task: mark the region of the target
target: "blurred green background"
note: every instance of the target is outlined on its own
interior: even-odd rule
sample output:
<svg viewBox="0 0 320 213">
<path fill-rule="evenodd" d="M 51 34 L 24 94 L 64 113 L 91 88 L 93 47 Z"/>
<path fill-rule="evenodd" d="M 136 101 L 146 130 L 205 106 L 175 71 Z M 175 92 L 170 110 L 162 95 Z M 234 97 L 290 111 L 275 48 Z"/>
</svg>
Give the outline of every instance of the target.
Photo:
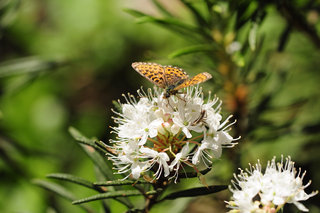
<svg viewBox="0 0 320 213">
<path fill-rule="evenodd" d="M 212 90 L 224 101 L 223 110 L 225 114 L 234 114 L 238 121 L 234 128 L 234 135 L 242 137 L 235 149 L 224 149 L 223 157 L 214 164 L 212 174 L 208 176 L 208 183 L 228 184 L 238 166 L 247 167 L 248 162 L 255 163 L 259 157 L 264 166 L 273 156 L 290 155 L 297 166 L 308 171 L 304 181 L 313 180 L 308 192 L 319 189 L 320 183 L 320 145 L 320 61 L 319 18 L 320 4 L 312 1 L 292 1 L 291 9 L 298 14 L 288 14 L 284 5 L 271 1 L 267 4 L 256 1 L 211 1 L 93 0 L 46 0 L 0 0 L 0 169 L 0 212 L 78 212 L 82 210 L 52 193 L 41 189 L 30 181 L 35 178 L 44 179 L 46 174 L 60 172 L 69 173 L 95 181 L 94 165 L 68 133 L 68 126 L 74 126 L 87 136 L 98 138 L 106 142 L 112 137 L 110 133 L 112 100 L 122 99 L 121 93 L 133 93 L 143 85 L 148 88 L 152 85 L 131 69 L 131 63 L 135 61 L 149 61 L 180 66 L 192 75 L 205 70 L 213 75 L 213 80 L 203 85 L 205 91 Z M 231 195 L 226 192 L 219 195 L 166 202 L 156 207 L 153 212 L 173 211 L 178 212 L 225 212 L 222 200 Z M 161 18 L 165 12 L 156 3 L 160 2 L 175 18 L 193 24 L 213 37 L 212 50 L 201 52 L 208 43 L 189 33 L 181 33 L 181 29 L 167 27 L 161 22 L 152 22 L 149 17 L 132 17 L 144 15 L 123 9 L 130 8 Z M 204 15 L 212 20 L 209 27 L 201 25 L 188 3 L 201 11 L 209 2 L 213 12 Z M 304 203 L 312 212 L 320 212 L 319 195 Z M 80 198 L 92 194 L 89 190 L 70 184 L 68 188 Z M 240 42 L 244 48 L 228 55 L 225 47 L 236 41 Z M 110 208 L 116 212 L 124 212 L 124 208 L 114 201 Z M 98 202 L 92 202 L 90 206 L 98 212 L 102 211 Z M 286 212 L 299 212 L 294 208 L 288 208 Z M 184 184 L 199 184 L 197 180 Z"/>
</svg>

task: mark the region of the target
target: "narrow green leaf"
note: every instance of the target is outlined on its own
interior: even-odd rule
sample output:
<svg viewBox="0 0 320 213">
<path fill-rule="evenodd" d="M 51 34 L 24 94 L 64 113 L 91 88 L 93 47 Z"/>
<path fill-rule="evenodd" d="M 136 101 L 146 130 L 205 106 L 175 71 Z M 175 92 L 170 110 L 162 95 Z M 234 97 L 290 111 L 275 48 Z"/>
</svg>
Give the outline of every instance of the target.
<svg viewBox="0 0 320 213">
<path fill-rule="evenodd" d="M 175 58 L 184 55 L 191 54 L 197 52 L 209 52 L 214 50 L 214 47 L 210 45 L 206 44 L 203 44 L 199 45 L 195 45 L 184 48 L 176 51 L 172 53 L 167 57 L 171 58 Z"/>
<path fill-rule="evenodd" d="M 93 183 L 82 178 L 68 174 L 60 173 L 56 173 L 54 174 L 50 174 L 45 177 L 61 180 L 62 180 L 75 183 L 86 187 L 97 191 L 100 192 L 106 192 L 102 188 L 98 186 L 94 186 Z M 105 202 L 103 202 L 103 205 L 106 211 L 104 212 L 110 212 L 109 208 Z M 120 200 L 119 202 L 121 202 Z"/>
<path fill-rule="evenodd" d="M 188 39 L 190 36 L 192 40 L 196 39 L 198 40 L 202 37 L 212 40 L 211 37 L 203 32 L 203 29 L 184 23 L 174 18 L 169 17 L 163 18 L 157 18 L 132 9 L 125 9 L 126 12 L 138 18 L 136 22 L 140 24 L 145 23 L 152 23 L 157 24 L 175 33 L 182 34 L 184 38 L 187 33 L 188 35 Z"/>
<path fill-rule="evenodd" d="M 138 180 L 116 180 L 114 181 L 108 181 L 94 182 L 93 184 L 96 186 L 113 186 L 128 185 L 145 184 L 150 184 L 149 182 L 142 180 L 136 181 Z"/>
<path fill-rule="evenodd" d="M 92 160 L 94 163 L 99 169 L 105 177 L 106 179 L 110 180 L 114 180 L 115 178 L 112 171 L 111 166 L 111 164 L 109 164 L 106 162 L 107 158 L 106 156 L 101 156 L 101 154 L 97 152 L 93 149 L 89 147 L 82 145 L 81 146 L 83 149 Z"/>
<path fill-rule="evenodd" d="M 185 32 L 189 32 L 193 33 L 198 30 L 197 28 L 193 26 L 182 22 L 176 19 L 172 18 L 158 18 L 151 16 L 146 15 L 137 19 L 137 23 L 142 24 L 140 23 L 153 22 L 159 24 L 167 28 L 172 29 L 182 30 Z"/>
<path fill-rule="evenodd" d="M 37 179 L 36 179 L 32 181 L 32 183 L 37 185 L 41 187 L 50 191 L 54 192 L 60 196 L 66 199 L 71 201 L 75 199 L 74 195 L 66 189 L 60 185 L 46 181 Z"/>
<path fill-rule="evenodd" d="M 199 173 L 195 172 L 190 172 L 188 173 L 183 173 L 179 174 L 179 178 L 191 178 L 198 177 L 199 175 Z M 208 173 L 210 170 L 211 172 L 211 168 L 207 168 L 207 169 L 200 171 L 200 174 L 204 175 Z"/>
<path fill-rule="evenodd" d="M 96 149 L 104 154 L 105 154 L 109 153 L 114 154 L 114 151 L 107 147 L 105 143 L 103 141 L 95 140 L 95 144 L 94 148 L 96 148 Z"/>
<path fill-rule="evenodd" d="M 122 110 L 122 108 L 120 104 L 118 103 L 120 102 L 118 102 L 114 100 L 113 99 L 112 103 L 118 112 L 121 112 Z"/>
<path fill-rule="evenodd" d="M 242 70 L 240 73 L 243 79 L 245 79 L 249 80 L 248 75 L 252 73 L 255 69 L 252 68 L 257 64 L 259 60 L 256 60 L 259 58 L 261 51 L 263 51 L 264 42 L 266 37 L 264 35 L 260 35 L 258 40 L 256 42 L 256 48 L 254 52 L 250 50 L 250 57 L 247 61 L 246 59 L 246 66 Z M 245 49 L 249 49 L 249 42 L 248 39 L 244 46 L 242 53 L 244 56 L 245 52 Z M 266 76 L 268 76 L 267 74 Z M 247 81 L 246 83 L 248 83 Z"/>
<path fill-rule="evenodd" d="M 10 84 L 5 85 L 3 89 L 3 92 L 8 95 L 14 95 L 22 91 L 30 85 L 36 80 L 39 78 L 39 74 L 37 73 L 30 73 L 27 75 L 19 76 L 19 78 L 16 78 L 11 80 Z"/>
<path fill-rule="evenodd" d="M 53 192 L 67 200 L 72 201 L 76 199 L 74 195 L 65 188 L 60 185 L 54 183 L 50 183 L 50 182 L 37 179 L 33 179 L 35 180 L 32 180 L 32 183 L 41 187 L 52 192 Z M 95 212 L 86 206 L 82 205 L 78 206 L 82 208 L 87 212 Z"/>
<path fill-rule="evenodd" d="M 194 4 L 187 2 L 189 1 L 183 0 L 180 1 L 192 12 L 192 13 L 195 19 L 198 23 L 199 26 L 204 27 L 208 26 L 208 22 L 206 20 L 202 15 L 197 8 L 192 5 Z"/>
<path fill-rule="evenodd" d="M 141 192 L 132 190 L 122 190 L 124 191 L 119 191 L 103 193 L 99 194 L 89 197 L 78 200 L 73 201 L 72 203 L 75 204 L 80 204 L 97 200 L 113 198 L 122 197 L 138 196 L 142 196 Z M 155 194 L 158 192 L 156 191 L 150 191 L 146 193 L 146 195 L 150 195 Z"/>
<path fill-rule="evenodd" d="M 80 177 L 75 176 L 73 175 L 61 173 L 52 173 L 54 174 L 50 174 L 46 175 L 46 177 L 54 179 L 62 180 L 74 183 L 87 187 L 87 188 L 96 189 L 96 188 L 93 183 Z"/>
<path fill-rule="evenodd" d="M 14 75 L 30 73 L 38 72 L 57 68 L 57 67 L 67 64 L 63 61 L 55 60 L 41 60 L 40 58 L 36 57 L 28 57 L 24 58 L 21 58 L 8 61 L 4 62 L 0 64 L 0 77 L 4 77 Z"/>
<path fill-rule="evenodd" d="M 172 200 L 177 198 L 190 197 L 200 196 L 210 194 L 219 192 L 228 188 L 227 187 L 226 185 L 213 185 L 211 186 L 205 187 L 201 187 L 184 190 L 172 193 L 163 198 L 162 200 Z"/>
<path fill-rule="evenodd" d="M 139 11 L 132 9 L 126 8 L 122 10 L 127 13 L 128 13 L 133 16 L 135 17 L 139 17 L 148 16 L 148 15 Z"/>
<path fill-rule="evenodd" d="M 79 142 L 83 144 L 88 145 L 105 154 L 107 153 L 107 149 L 103 146 L 101 146 L 101 142 L 97 141 L 98 140 L 93 138 L 91 139 L 90 139 L 86 137 L 76 129 L 73 127 L 69 127 L 69 132 L 74 139 Z"/>
<path fill-rule="evenodd" d="M 161 3 L 157 0 L 152 0 L 153 3 L 162 14 L 169 17 L 173 17 L 173 16 Z"/>
<path fill-rule="evenodd" d="M 73 127 L 69 127 L 69 132 L 75 140 L 79 141 L 80 142 L 85 142 L 83 143 L 87 145 L 94 146 L 95 144 L 95 139 L 90 139 L 86 137 L 76 129 Z"/>
</svg>

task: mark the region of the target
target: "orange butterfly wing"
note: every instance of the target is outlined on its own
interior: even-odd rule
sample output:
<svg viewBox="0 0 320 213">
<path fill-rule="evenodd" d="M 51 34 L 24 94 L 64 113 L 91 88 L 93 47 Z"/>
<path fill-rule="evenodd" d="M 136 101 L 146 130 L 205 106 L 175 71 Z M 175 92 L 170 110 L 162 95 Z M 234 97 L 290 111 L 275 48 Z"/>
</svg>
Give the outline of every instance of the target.
<svg viewBox="0 0 320 213">
<path fill-rule="evenodd" d="M 166 86 L 166 81 L 164 75 L 165 70 L 163 66 L 155 63 L 138 62 L 134 62 L 133 64 L 132 62 L 132 67 L 140 74 L 153 83 L 160 87 L 164 89 Z"/>
<path fill-rule="evenodd" d="M 212 78 L 211 74 L 207 73 L 208 72 L 205 72 L 198 74 L 195 76 L 185 81 L 181 84 L 174 88 L 174 90 L 178 90 L 186 87 L 194 85 L 205 82 L 206 81 Z"/>
</svg>

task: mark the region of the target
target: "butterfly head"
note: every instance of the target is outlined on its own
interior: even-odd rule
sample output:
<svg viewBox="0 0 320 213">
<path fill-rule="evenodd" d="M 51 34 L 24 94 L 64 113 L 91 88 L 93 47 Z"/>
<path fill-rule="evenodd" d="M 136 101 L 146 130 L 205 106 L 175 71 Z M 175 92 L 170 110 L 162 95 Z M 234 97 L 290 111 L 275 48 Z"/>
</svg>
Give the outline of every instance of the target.
<svg viewBox="0 0 320 213">
<path fill-rule="evenodd" d="M 166 99 L 170 97 L 172 95 L 176 94 L 177 92 L 178 91 L 168 88 L 166 88 L 164 94 L 164 98 L 166 98 Z"/>
<path fill-rule="evenodd" d="M 179 91 L 175 89 L 177 86 L 184 82 L 184 80 L 181 80 L 181 81 L 174 85 L 169 85 L 165 88 L 164 97 L 167 98 L 168 98 L 172 95 L 176 95 L 178 92 Z"/>
</svg>

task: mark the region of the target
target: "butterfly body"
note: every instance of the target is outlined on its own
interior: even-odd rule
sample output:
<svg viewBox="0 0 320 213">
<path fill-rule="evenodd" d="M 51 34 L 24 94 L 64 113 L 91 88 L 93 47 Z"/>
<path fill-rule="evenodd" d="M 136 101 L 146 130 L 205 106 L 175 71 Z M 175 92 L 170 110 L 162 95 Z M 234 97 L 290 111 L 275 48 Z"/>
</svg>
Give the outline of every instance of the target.
<svg viewBox="0 0 320 213">
<path fill-rule="evenodd" d="M 193 85 L 204 82 L 212 77 L 209 73 L 205 72 L 199 74 L 191 78 L 189 78 L 188 74 L 182 69 L 178 67 L 167 66 L 163 66 L 159 64 L 154 63 L 140 62 L 135 62 L 131 65 L 137 72 L 159 87 L 165 89 L 164 97 L 167 98 L 178 93 L 179 89 L 181 89 Z"/>
<path fill-rule="evenodd" d="M 164 96 L 165 98 L 169 98 L 172 95 L 176 95 L 178 92 L 178 90 L 174 89 L 177 87 L 183 83 L 184 83 L 186 79 L 183 79 L 181 80 L 175 84 L 169 85 L 165 88 L 165 92 Z"/>
</svg>

